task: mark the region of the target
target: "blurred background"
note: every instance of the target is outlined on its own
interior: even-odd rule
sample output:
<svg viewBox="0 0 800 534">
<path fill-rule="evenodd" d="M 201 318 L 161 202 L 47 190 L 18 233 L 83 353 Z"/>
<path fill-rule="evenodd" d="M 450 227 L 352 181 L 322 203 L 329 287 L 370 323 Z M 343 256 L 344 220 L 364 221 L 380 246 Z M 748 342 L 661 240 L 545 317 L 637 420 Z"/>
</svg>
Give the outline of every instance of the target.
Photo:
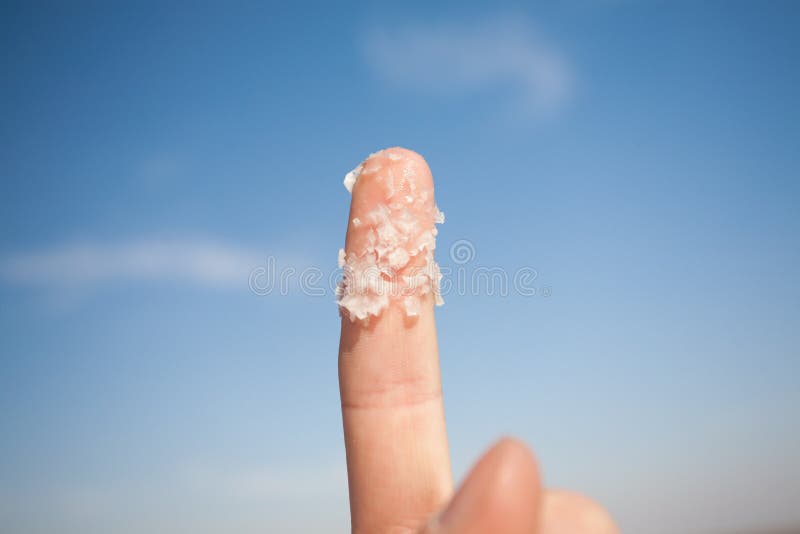
<svg viewBox="0 0 800 534">
<path fill-rule="evenodd" d="M 6 533 L 348 532 L 347 489 L 336 370 L 339 319 L 331 288 L 350 203 L 341 178 L 367 154 L 385 146 L 407 146 L 425 155 L 436 177 L 438 204 L 447 215 L 437 254 L 450 276 L 487 269 L 509 275 L 510 289 L 451 286 L 437 315 L 454 474 L 458 479 L 500 434 L 517 434 L 538 452 L 547 485 L 577 489 L 606 504 L 626 533 L 725 534 L 800 532 L 800 218 L 799 5 L 794 2 L 569 0 L 536 4 L 206 3 L 4 2 L 0 12 L 0 162 L 0 530 Z M 521 270 L 528 273 L 525 292 L 510 278 Z"/>
</svg>

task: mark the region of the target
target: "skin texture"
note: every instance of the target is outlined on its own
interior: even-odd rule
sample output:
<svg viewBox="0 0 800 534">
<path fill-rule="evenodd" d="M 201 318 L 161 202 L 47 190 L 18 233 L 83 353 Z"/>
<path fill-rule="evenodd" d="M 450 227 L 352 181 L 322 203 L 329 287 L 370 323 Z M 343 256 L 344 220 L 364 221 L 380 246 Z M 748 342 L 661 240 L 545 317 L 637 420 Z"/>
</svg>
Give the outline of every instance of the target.
<svg viewBox="0 0 800 534">
<path fill-rule="evenodd" d="M 482 456 L 454 494 L 443 406 L 432 292 L 420 295 L 419 315 L 408 317 L 401 298 L 390 297 L 389 306 L 376 317 L 352 320 L 343 312 L 339 359 L 339 376 L 348 470 L 352 531 L 359 534 L 388 533 L 465 534 L 491 533 L 506 534 L 614 534 L 619 532 L 607 512 L 590 500 L 574 493 L 543 489 L 536 459 L 526 445 L 513 438 L 502 438 Z M 374 171 L 360 177 L 354 187 L 345 249 L 348 254 L 362 252 L 365 227 L 353 228 L 352 219 L 361 218 L 385 197 L 380 193 L 388 173 L 403 174 L 400 166 L 412 163 L 420 186 L 433 192 L 433 180 L 422 157 L 404 149 L 387 149 L 378 159 L 364 163 Z M 420 211 L 424 225 L 434 225 L 428 209 Z"/>
</svg>

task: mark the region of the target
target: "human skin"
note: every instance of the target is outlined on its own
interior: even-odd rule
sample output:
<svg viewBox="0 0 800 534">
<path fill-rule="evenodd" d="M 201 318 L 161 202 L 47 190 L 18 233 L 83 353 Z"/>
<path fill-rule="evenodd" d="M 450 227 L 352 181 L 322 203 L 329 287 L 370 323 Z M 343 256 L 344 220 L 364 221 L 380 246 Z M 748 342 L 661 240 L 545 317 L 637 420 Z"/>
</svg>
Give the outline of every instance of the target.
<svg viewBox="0 0 800 534">
<path fill-rule="evenodd" d="M 348 472 L 352 532 L 360 534 L 473 534 L 614 534 L 619 532 L 608 513 L 599 505 L 577 493 L 543 488 L 536 458 L 527 446 L 515 438 L 501 438 L 480 458 L 455 493 L 453 487 L 444 413 L 432 292 L 419 295 L 419 312 L 410 317 L 400 298 L 391 298 L 387 307 L 367 320 L 353 319 L 343 310 L 339 356 L 339 377 Z M 361 177 L 353 188 L 345 251 L 357 254 L 363 243 L 363 226 L 355 229 L 352 219 L 361 219 L 384 198 L 379 191 L 388 173 L 398 173 L 399 167 L 410 162 L 416 167 L 417 187 L 433 192 L 433 181 L 426 163 L 419 155 L 404 149 L 392 148 L 397 157 L 372 160 L 372 173 Z M 434 225 L 425 215 L 424 224 Z"/>
</svg>

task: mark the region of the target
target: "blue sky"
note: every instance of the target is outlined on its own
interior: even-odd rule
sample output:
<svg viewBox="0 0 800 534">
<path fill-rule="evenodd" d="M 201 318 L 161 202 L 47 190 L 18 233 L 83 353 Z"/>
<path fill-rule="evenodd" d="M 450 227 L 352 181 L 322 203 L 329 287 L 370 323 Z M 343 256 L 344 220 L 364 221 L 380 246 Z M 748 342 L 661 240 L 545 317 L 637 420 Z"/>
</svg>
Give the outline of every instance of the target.
<svg viewBox="0 0 800 534">
<path fill-rule="evenodd" d="M 456 477 L 498 434 L 515 433 L 536 448 L 548 483 L 585 491 L 607 504 L 626 532 L 724 533 L 735 528 L 797 525 L 800 515 L 790 495 L 800 493 L 800 355 L 800 210 L 800 115 L 797 104 L 800 11 L 793 2 L 677 2 L 572 0 L 528 6 L 523 4 L 283 5 L 4 5 L 0 17 L 4 79 L 0 89 L 0 520 L 3 532 L 347 532 L 347 503 L 336 368 L 338 319 L 332 295 L 304 295 L 295 277 L 286 294 L 257 295 L 247 287 L 250 273 L 273 257 L 280 268 L 333 270 L 345 228 L 349 198 L 340 180 L 363 157 L 382 146 L 403 145 L 424 154 L 436 177 L 438 204 L 447 215 L 437 251 L 442 267 L 458 268 L 448 252 L 455 242 L 468 239 L 476 254 L 463 268 L 536 269 L 536 295 L 451 294 L 437 314 L 449 430 Z"/>
</svg>

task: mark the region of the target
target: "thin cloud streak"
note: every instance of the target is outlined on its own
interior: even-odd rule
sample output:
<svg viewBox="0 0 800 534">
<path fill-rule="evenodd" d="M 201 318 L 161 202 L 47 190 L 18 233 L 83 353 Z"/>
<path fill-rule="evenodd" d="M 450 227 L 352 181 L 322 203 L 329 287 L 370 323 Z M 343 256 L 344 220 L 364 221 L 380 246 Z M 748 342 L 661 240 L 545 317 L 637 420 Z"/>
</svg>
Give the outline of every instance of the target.
<svg viewBox="0 0 800 534">
<path fill-rule="evenodd" d="M 249 274 L 252 269 L 264 261 L 264 254 L 207 240 L 153 239 L 145 239 L 128 242 L 109 244 L 87 243 L 66 244 L 39 251 L 12 255 L 0 259 L 0 277 L 8 283 L 16 285 L 77 288 L 121 281 L 158 280 L 169 280 L 207 287 L 247 287 Z"/>
<path fill-rule="evenodd" d="M 572 70 L 565 57 L 553 46 L 545 42 L 529 21 L 500 17 L 485 22 L 468 24 L 419 24 L 396 28 L 376 28 L 369 32 L 364 41 L 363 52 L 368 64 L 378 77 L 400 88 L 444 95 L 459 94 L 490 90 L 502 90 L 508 93 L 519 111 L 534 115 L 551 114 L 563 109 L 573 94 L 573 79 Z"/>
</svg>

